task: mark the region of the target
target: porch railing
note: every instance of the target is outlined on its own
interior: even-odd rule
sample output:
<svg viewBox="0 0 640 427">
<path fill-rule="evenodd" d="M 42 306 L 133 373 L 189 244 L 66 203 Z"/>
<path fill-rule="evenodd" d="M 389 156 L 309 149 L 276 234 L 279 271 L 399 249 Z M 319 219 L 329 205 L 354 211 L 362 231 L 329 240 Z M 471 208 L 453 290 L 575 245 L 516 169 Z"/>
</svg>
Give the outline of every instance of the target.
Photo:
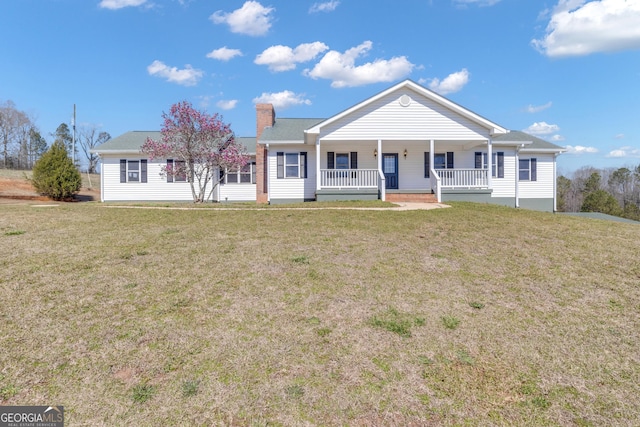
<svg viewBox="0 0 640 427">
<path fill-rule="evenodd" d="M 456 188 L 488 188 L 488 169 L 457 169 L 436 169 L 435 171 L 440 179 L 442 188 L 447 188 L 451 189 Z"/>
<path fill-rule="evenodd" d="M 353 188 L 357 189 L 366 188 L 379 188 L 379 174 L 377 169 L 320 169 L 320 184 L 321 188 Z"/>
</svg>

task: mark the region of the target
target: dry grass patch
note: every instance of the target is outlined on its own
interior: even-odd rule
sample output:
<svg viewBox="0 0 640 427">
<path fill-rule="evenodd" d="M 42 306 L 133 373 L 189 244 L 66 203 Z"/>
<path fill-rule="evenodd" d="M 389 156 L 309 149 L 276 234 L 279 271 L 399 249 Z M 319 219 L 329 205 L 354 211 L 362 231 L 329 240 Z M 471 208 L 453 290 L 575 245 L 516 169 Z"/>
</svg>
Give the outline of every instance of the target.
<svg viewBox="0 0 640 427">
<path fill-rule="evenodd" d="M 40 211 L 27 206 L 8 206 L 0 217 L 0 244 L 7 249 L 0 260 L 0 289 L 3 299 L 0 321 L 0 395 L 1 404 L 64 404 L 70 425 L 102 425 L 192 424 L 273 425 L 635 425 L 640 411 L 640 251 L 638 226 L 471 204 L 458 204 L 447 210 L 392 212 L 388 211 L 184 210 L 107 209 L 97 204 L 73 204 Z M 443 326 L 445 316 L 459 320 L 455 329 Z"/>
</svg>

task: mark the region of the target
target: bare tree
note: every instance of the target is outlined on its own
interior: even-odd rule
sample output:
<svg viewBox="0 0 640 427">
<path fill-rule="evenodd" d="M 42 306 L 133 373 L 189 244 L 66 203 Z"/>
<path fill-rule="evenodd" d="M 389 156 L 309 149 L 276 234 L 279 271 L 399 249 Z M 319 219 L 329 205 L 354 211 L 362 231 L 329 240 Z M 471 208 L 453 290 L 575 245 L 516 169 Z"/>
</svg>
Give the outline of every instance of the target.
<svg viewBox="0 0 640 427">
<path fill-rule="evenodd" d="M 30 119 L 25 113 L 17 109 L 15 105 L 12 101 L 7 101 L 0 105 L 0 143 L 2 147 L 2 165 L 4 168 L 13 167 L 20 167 L 20 153 L 22 144 L 21 143 L 24 138 L 24 130 L 32 126 Z"/>
<path fill-rule="evenodd" d="M 83 152 L 88 161 L 87 172 L 90 173 L 96 173 L 98 158 L 97 154 L 91 153 L 91 150 L 111 139 L 109 132 L 98 132 L 98 131 L 95 125 L 89 125 L 81 128 L 79 134 L 79 142 Z"/>
</svg>

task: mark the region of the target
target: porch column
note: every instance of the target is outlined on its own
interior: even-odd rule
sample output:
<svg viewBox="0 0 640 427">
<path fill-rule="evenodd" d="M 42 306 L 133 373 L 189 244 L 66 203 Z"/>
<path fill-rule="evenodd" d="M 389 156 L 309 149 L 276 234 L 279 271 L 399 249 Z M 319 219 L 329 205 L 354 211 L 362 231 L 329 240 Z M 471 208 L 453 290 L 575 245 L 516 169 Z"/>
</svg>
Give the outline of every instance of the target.
<svg viewBox="0 0 640 427">
<path fill-rule="evenodd" d="M 519 156 L 520 148 L 523 146 L 517 146 L 515 152 L 515 207 L 519 209 Z"/>
<path fill-rule="evenodd" d="M 490 189 L 494 188 L 492 186 L 492 140 L 490 137 L 487 141 L 487 165 L 488 169 L 487 178 L 488 188 Z"/>
<path fill-rule="evenodd" d="M 377 145 L 377 149 L 378 154 L 377 156 L 378 172 L 379 176 L 382 170 L 382 140 L 378 138 Z M 383 182 L 379 180 L 380 194 L 380 198 L 382 201 L 386 201 L 386 181 L 384 184 Z"/>
<path fill-rule="evenodd" d="M 429 168 L 432 169 L 434 168 L 434 164 L 435 152 L 434 154 L 435 148 L 435 142 L 432 138 L 430 141 L 429 158 Z M 429 175 L 431 175 L 430 171 L 429 170 Z"/>
<path fill-rule="evenodd" d="M 316 138 L 316 187 L 317 191 L 321 190 L 321 173 L 320 168 L 321 170 L 320 161 L 320 138 L 318 135 Z"/>
</svg>

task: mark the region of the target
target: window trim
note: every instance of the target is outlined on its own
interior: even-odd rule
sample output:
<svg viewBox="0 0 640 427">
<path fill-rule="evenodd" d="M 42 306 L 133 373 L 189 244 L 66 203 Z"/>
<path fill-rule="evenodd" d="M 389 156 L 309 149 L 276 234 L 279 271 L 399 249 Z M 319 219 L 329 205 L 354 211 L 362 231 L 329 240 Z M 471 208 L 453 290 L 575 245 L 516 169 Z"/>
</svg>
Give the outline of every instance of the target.
<svg viewBox="0 0 640 427">
<path fill-rule="evenodd" d="M 444 169 L 454 169 L 454 152 L 446 152 L 442 153 L 434 153 L 434 164 L 436 156 L 444 156 Z M 430 178 L 430 152 L 424 152 L 424 178 Z"/>
<path fill-rule="evenodd" d="M 537 158 L 520 158 L 518 161 L 518 181 L 528 181 L 533 182 L 537 181 Z M 525 179 L 521 177 L 522 172 L 527 172 L 527 176 Z M 523 162 L 527 162 L 527 168 L 522 168 L 521 166 Z"/>
<path fill-rule="evenodd" d="M 256 184 L 256 161 L 250 161 L 245 164 L 245 167 L 249 167 L 248 172 L 236 171 L 229 172 L 228 169 L 224 175 L 223 184 L 230 184 L 234 185 L 239 184 L 241 185 Z M 242 182 L 242 175 L 250 175 L 250 182 Z M 231 177 L 235 176 L 235 181 L 229 180 L 230 175 Z"/>
<path fill-rule="evenodd" d="M 492 177 L 495 178 L 500 179 L 504 178 L 504 152 L 492 152 Z M 475 169 L 487 169 L 488 165 L 488 153 L 484 152 L 475 152 Z"/>
<path fill-rule="evenodd" d="M 277 173 L 276 175 L 277 179 L 304 179 L 308 178 L 307 163 L 308 156 L 306 151 L 301 152 L 276 152 L 276 165 Z M 298 171 L 297 176 L 287 176 L 287 166 L 293 167 L 297 166 Z M 292 156 L 290 155 L 297 155 L 297 164 L 286 162 L 287 158 Z"/>
<path fill-rule="evenodd" d="M 172 183 L 187 182 L 186 175 L 186 173 L 183 175 L 174 176 L 167 173 L 167 183 Z M 184 167 L 185 161 L 181 160 L 167 159 L 167 167 L 171 166 L 172 168 L 175 163 L 176 167 L 180 167 L 179 164 L 182 164 Z"/>
<path fill-rule="evenodd" d="M 120 159 L 120 183 L 147 183 L 148 165 L 148 159 Z M 130 164 L 137 163 L 138 179 L 134 180 L 129 179 L 130 173 L 134 171 L 130 169 Z"/>
<path fill-rule="evenodd" d="M 358 169 L 358 151 L 346 152 L 339 152 L 327 151 L 327 169 L 337 169 L 337 160 L 338 156 L 346 156 L 347 160 L 348 169 L 355 170 L 353 169 Z M 344 168 L 340 170 L 345 170 Z"/>
</svg>

